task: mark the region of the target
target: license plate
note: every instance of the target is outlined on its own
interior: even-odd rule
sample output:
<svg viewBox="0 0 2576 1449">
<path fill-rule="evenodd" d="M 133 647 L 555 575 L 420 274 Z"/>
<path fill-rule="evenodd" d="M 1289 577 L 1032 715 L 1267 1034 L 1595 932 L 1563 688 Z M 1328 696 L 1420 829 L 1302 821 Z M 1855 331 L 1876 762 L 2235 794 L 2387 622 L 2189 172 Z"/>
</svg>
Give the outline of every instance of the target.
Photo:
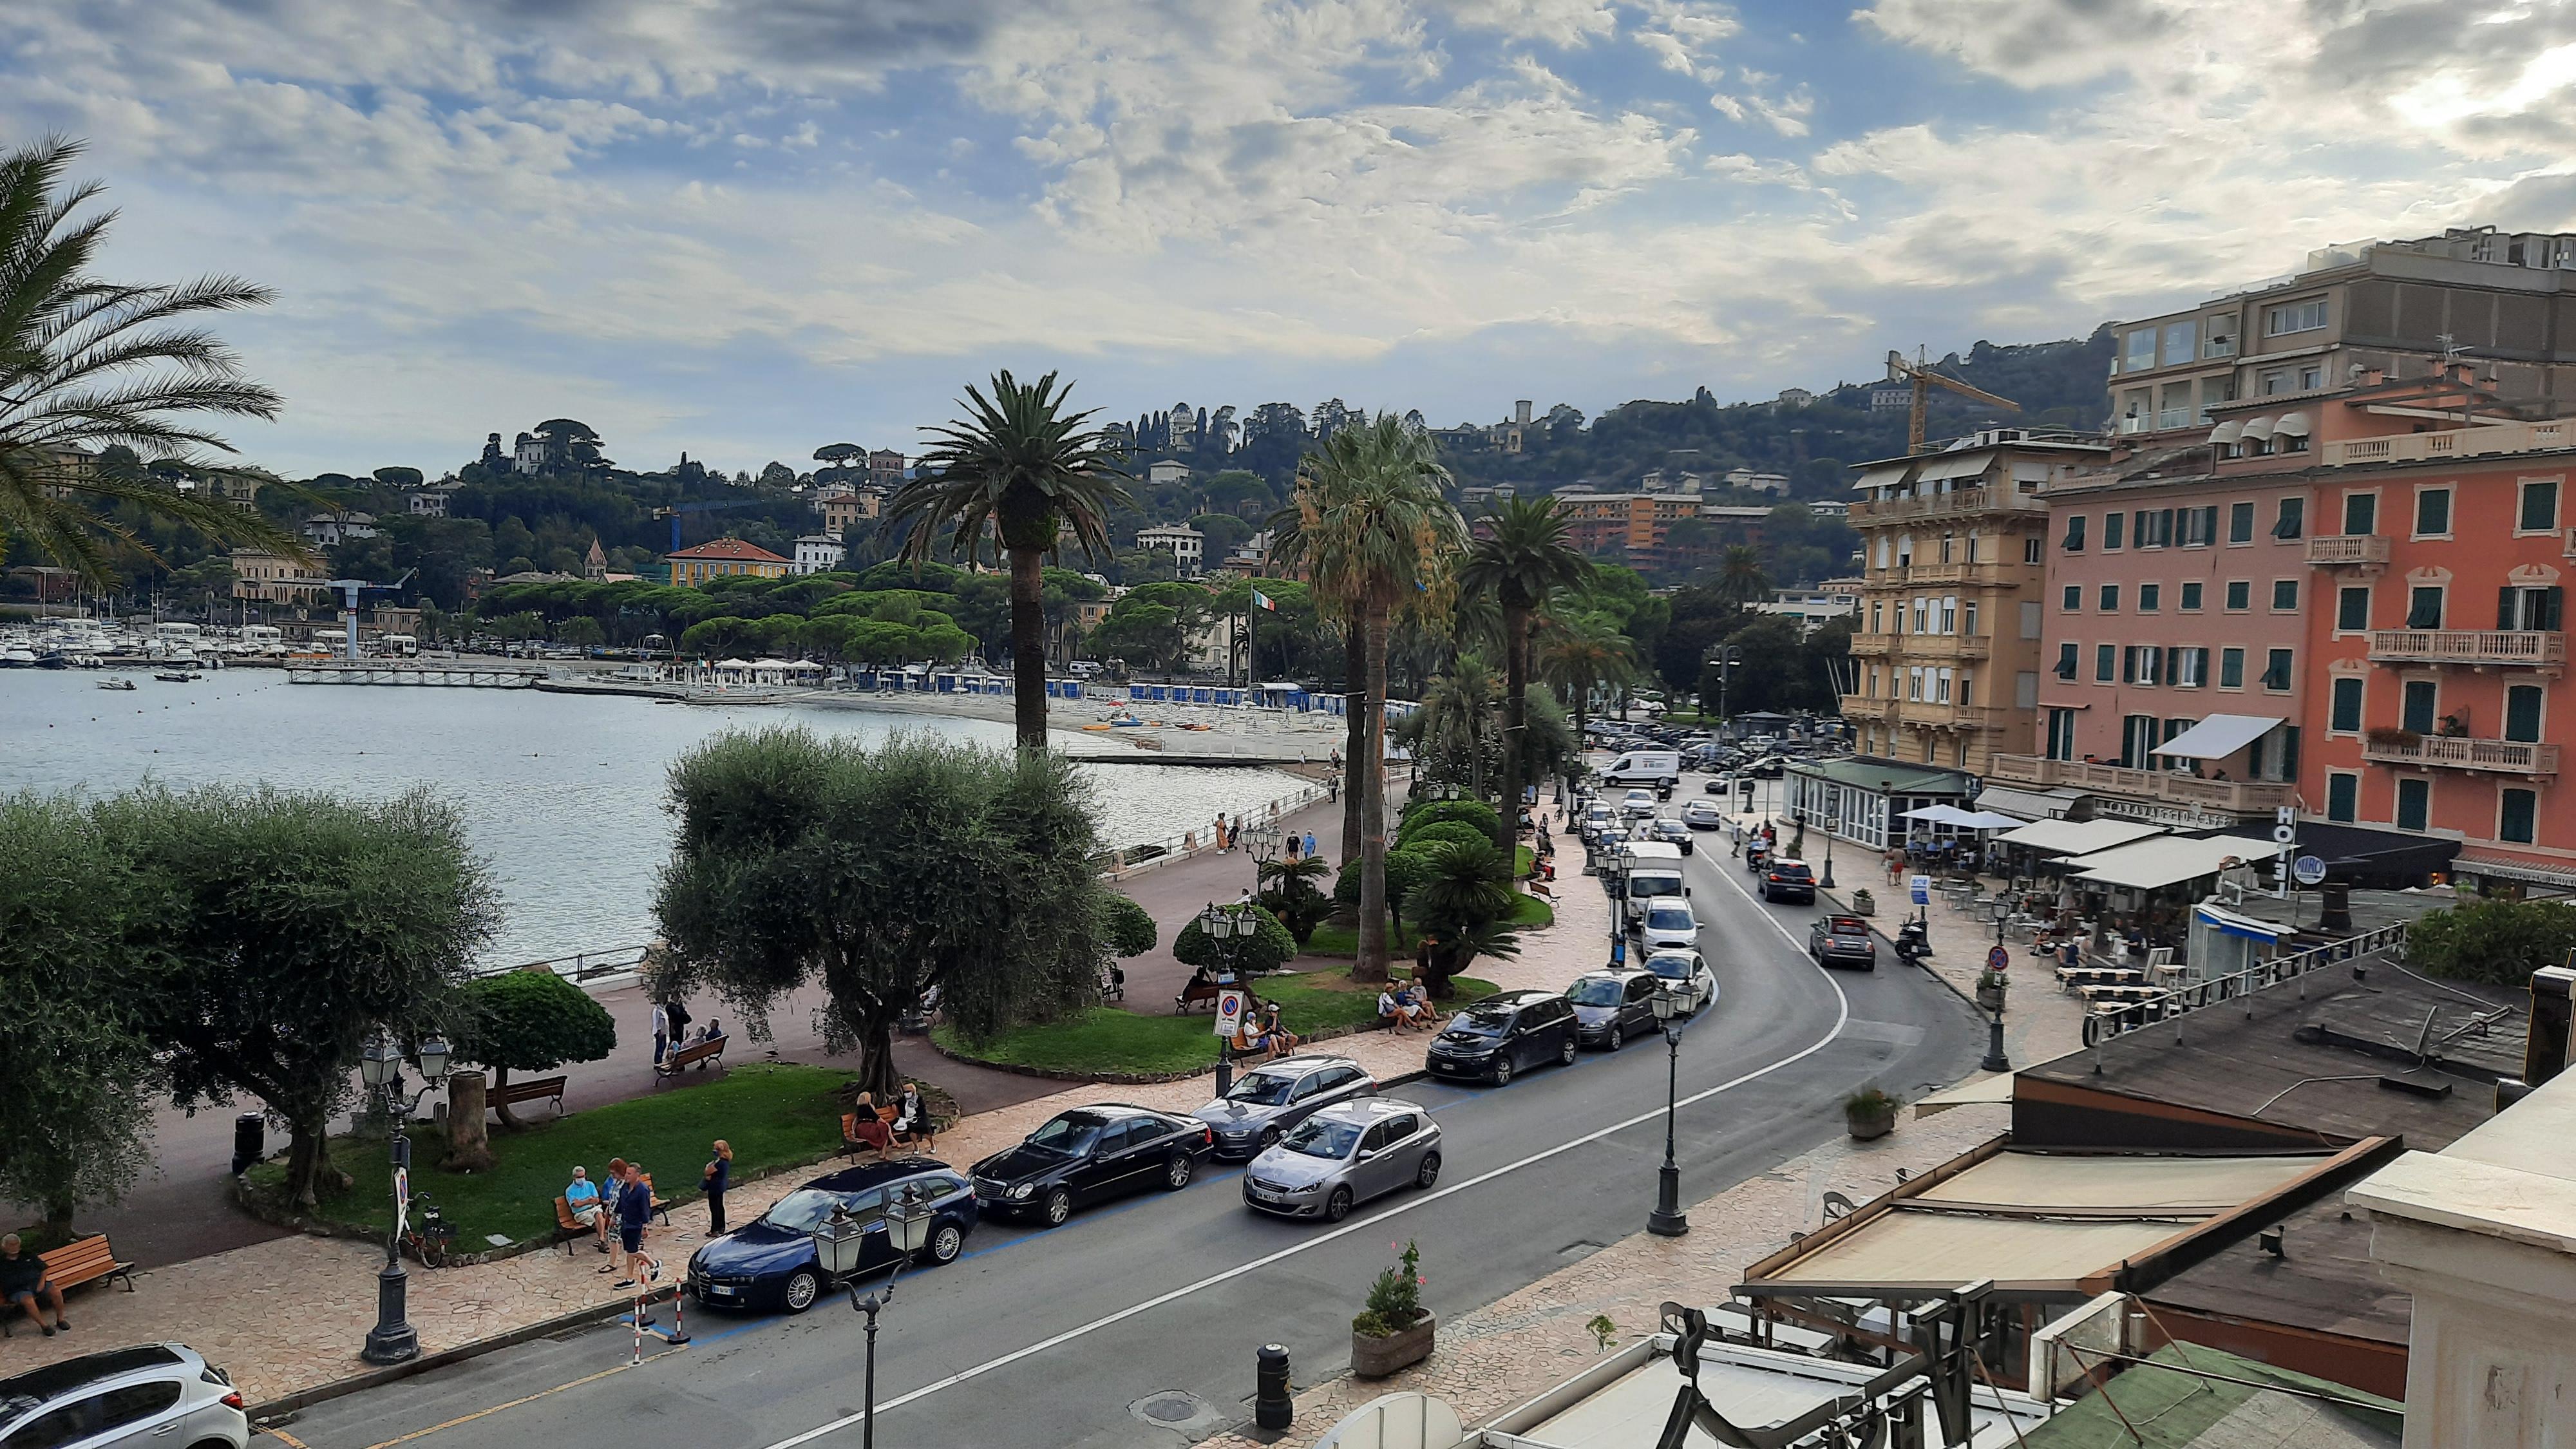
<svg viewBox="0 0 2576 1449">
<path fill-rule="evenodd" d="M 1460 1069 L 1455 1065 L 1445 1061 L 1436 1061 L 1431 1065 L 1435 1071 L 1455 1071 Z"/>
<path fill-rule="evenodd" d="M 1257 1201 L 1268 1202 L 1276 1202 L 1281 1200 L 1280 1195 L 1261 1189 L 1246 1187 L 1246 1197 Z"/>
<path fill-rule="evenodd" d="M 715 1285 L 709 1288 L 710 1294 L 714 1296 L 726 1297 L 735 1296 L 736 1290 L 730 1286 Z"/>
</svg>

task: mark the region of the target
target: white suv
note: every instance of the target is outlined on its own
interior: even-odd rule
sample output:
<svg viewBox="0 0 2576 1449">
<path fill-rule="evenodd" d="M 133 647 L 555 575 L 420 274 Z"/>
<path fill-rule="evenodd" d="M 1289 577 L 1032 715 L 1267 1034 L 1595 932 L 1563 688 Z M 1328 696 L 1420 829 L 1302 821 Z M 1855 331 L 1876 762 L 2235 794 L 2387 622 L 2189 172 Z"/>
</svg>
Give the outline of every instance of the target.
<svg viewBox="0 0 2576 1449">
<path fill-rule="evenodd" d="M 1679 896 L 1659 896 L 1646 901 L 1632 919 L 1638 925 L 1641 938 L 1640 954 L 1649 957 L 1660 951 L 1697 951 L 1700 928 L 1688 900 Z"/>
<path fill-rule="evenodd" d="M 61 1445 L 95 1449 L 246 1449 L 251 1436 L 242 1398 L 225 1375 L 192 1350 L 177 1344 L 156 1344 L 113 1350 L 60 1361 L 0 1381 L 0 1445 Z"/>
</svg>

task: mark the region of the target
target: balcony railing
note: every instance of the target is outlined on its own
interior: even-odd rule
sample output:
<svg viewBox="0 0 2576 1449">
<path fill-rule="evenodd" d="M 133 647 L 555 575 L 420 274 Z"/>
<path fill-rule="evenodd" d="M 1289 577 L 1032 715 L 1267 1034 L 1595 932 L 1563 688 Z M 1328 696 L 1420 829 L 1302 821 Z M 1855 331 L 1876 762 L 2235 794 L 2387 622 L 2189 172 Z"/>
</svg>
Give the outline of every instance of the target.
<svg viewBox="0 0 2576 1449">
<path fill-rule="evenodd" d="M 2211 780 L 2165 771 L 2140 770 L 2093 762 L 2054 760 L 2022 755 L 1997 755 L 1989 764 L 1990 777 L 2014 783 L 2080 788 L 2237 814 L 2258 815 L 2295 803 L 2295 787 L 2286 783 Z"/>
<path fill-rule="evenodd" d="M 1999 488 L 1981 486 L 1910 498 L 1853 503 L 1850 521 L 1855 525 L 1940 517 L 1956 517 L 1998 511 L 2045 513 L 2047 507 L 2045 499 L 2037 493 L 2023 493 L 2013 488 Z"/>
<path fill-rule="evenodd" d="M 2383 764 L 2439 767 L 2530 776 L 2554 776 L 2558 771 L 2559 745 L 2466 737 L 2421 736 L 2401 731 L 2364 737 L 2362 754 L 2366 761 Z"/>
<path fill-rule="evenodd" d="M 1855 656 L 1872 657 L 1888 655 L 1894 650 L 1896 636 L 1882 633 L 1866 633 L 1852 635 L 1848 651 Z"/>
<path fill-rule="evenodd" d="M 2354 565 L 2385 565 L 2390 559 L 2390 539 L 2383 535 L 2334 535 L 2312 536 L 2306 540 L 2305 561 L 2312 566 Z"/>
<path fill-rule="evenodd" d="M 2576 419 L 2541 422 L 2504 422 L 2464 427 L 2445 431 L 2330 442 L 2322 446 L 2321 461 L 2327 467 L 2377 463 L 2398 463 L 2576 448 Z"/>
<path fill-rule="evenodd" d="M 2367 657 L 2376 662 L 2557 666 L 2565 663 L 2565 634 L 2553 631 L 2423 630 L 2371 630 Z"/>
<path fill-rule="evenodd" d="M 1904 723 L 1963 730 L 2001 729 L 2009 727 L 2016 718 L 2028 719 L 2028 712 L 2010 711 L 1998 708 L 1910 700 L 1900 701 L 1900 717 Z"/>
<path fill-rule="evenodd" d="M 1887 582 L 1921 585 L 1997 584 L 2014 585 L 2023 582 L 2025 578 L 2036 580 L 2039 571 L 2030 565 L 2006 563 L 1994 560 L 1983 560 L 1971 563 L 1919 563 L 1889 571 Z"/>
</svg>

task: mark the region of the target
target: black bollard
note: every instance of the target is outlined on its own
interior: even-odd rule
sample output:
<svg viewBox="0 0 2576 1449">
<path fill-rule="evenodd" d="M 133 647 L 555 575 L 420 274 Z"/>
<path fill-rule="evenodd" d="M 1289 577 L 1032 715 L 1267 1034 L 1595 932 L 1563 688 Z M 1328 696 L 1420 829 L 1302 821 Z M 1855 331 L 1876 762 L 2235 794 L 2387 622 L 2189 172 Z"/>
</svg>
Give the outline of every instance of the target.
<svg viewBox="0 0 2576 1449">
<path fill-rule="evenodd" d="M 232 1158 L 232 1175 L 238 1177 L 264 1159 L 264 1115 L 257 1112 L 246 1112 L 237 1115 L 235 1123 L 235 1140 Z"/>
<path fill-rule="evenodd" d="M 1257 1352 L 1255 1413 L 1257 1427 L 1265 1430 L 1284 1431 L 1292 1426 L 1294 1410 L 1291 1394 L 1289 1354 L 1283 1344 L 1264 1344 Z"/>
</svg>

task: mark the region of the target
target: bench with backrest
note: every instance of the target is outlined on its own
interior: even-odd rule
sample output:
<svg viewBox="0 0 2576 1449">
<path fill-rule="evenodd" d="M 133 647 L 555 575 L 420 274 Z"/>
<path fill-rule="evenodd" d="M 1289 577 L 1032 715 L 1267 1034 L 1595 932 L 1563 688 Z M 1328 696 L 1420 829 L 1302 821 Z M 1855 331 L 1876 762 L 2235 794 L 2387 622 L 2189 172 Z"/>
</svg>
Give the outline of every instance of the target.
<svg viewBox="0 0 2576 1449">
<path fill-rule="evenodd" d="M 1212 1013 L 1215 1009 L 1222 988 L 1212 981 L 1192 980 L 1175 998 L 1176 1013 L 1185 1013 L 1200 1005 L 1204 1004 Z"/>
<path fill-rule="evenodd" d="M 48 1278 L 59 1288 L 67 1292 L 74 1287 L 102 1279 L 121 1279 L 129 1292 L 134 1291 L 130 1264 L 116 1259 L 106 1235 L 93 1235 L 40 1254 Z M 0 1315 L 0 1336 L 11 1334 L 18 1310 L 10 1308 Z"/>
<path fill-rule="evenodd" d="M 680 1071 L 693 1067 L 703 1069 L 711 1063 L 720 1068 L 727 1038 L 720 1036 L 705 1041 L 678 1048 L 668 1053 L 663 1063 L 656 1067 L 657 1074 L 667 1077 L 677 1075 Z"/>
<path fill-rule="evenodd" d="M 485 1100 L 488 1109 L 541 1100 L 549 1101 L 560 1116 L 563 1111 L 563 1095 L 569 1078 L 561 1075 L 487 1086 Z"/>
<path fill-rule="evenodd" d="M 891 1105 L 859 1108 L 853 1103 L 853 1110 L 842 1116 L 842 1146 L 837 1155 L 855 1157 L 858 1153 L 875 1150 L 873 1145 L 855 1135 L 856 1115 L 859 1110 L 873 1110 L 880 1121 L 891 1129 L 900 1115 L 899 1110 Z M 919 1141 L 908 1132 L 891 1131 L 891 1145 L 895 1151 L 908 1154 L 921 1151 Z M 939 1124 L 934 1116 L 934 1128 Z"/>
<path fill-rule="evenodd" d="M 565 1245 L 568 1257 L 573 1253 L 572 1242 L 585 1237 L 603 1240 L 600 1229 L 582 1223 L 574 1216 L 567 1196 L 557 1195 L 554 1200 L 557 1221 L 553 1243 Z M 606 1206 L 603 1202 L 603 1217 L 606 1217 Z"/>
</svg>

